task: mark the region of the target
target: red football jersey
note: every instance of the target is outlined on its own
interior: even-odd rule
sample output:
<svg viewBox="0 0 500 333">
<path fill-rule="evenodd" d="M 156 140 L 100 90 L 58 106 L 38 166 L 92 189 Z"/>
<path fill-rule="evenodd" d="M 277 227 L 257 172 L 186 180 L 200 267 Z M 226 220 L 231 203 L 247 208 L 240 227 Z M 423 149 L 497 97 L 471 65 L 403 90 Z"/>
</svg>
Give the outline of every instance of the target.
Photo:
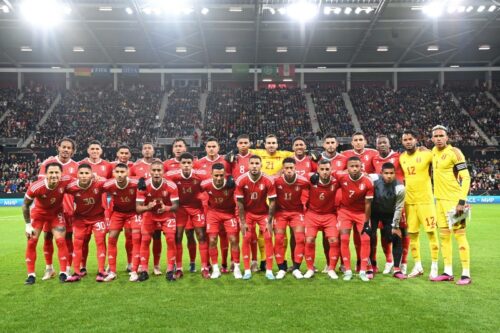
<svg viewBox="0 0 500 333">
<path fill-rule="evenodd" d="M 112 171 L 113 170 L 117 164 L 121 163 L 123 163 L 118 160 L 116 160 L 114 161 L 109 162 L 111 166 Z M 134 163 L 135 162 L 129 161 L 126 162 L 128 163 L 125 163 L 128 167 L 130 169 L 133 167 Z"/>
<path fill-rule="evenodd" d="M 226 175 L 230 175 L 231 173 L 231 168 L 228 162 L 226 161 L 222 155 L 218 155 L 216 159 L 214 160 L 209 160 L 206 156 L 194 162 L 193 168 L 199 170 L 204 170 L 207 174 L 211 174 L 213 164 L 220 163 L 224 164 Z"/>
<path fill-rule="evenodd" d="M 236 204 L 234 199 L 234 195 L 235 189 L 228 189 L 225 185 L 220 188 L 215 187 L 213 183 L 212 179 L 206 179 L 201 183 L 202 190 L 208 194 L 208 203 L 209 209 L 221 212 L 234 214 Z"/>
<path fill-rule="evenodd" d="M 172 212 L 168 212 L 159 213 L 158 211 L 161 207 L 161 202 L 167 206 L 171 206 L 173 201 L 179 201 L 178 187 L 171 181 L 163 178 L 161 184 L 158 188 L 153 185 L 152 179 L 148 179 L 146 182 L 146 190 L 138 192 L 136 201 L 141 202 L 145 202 L 142 204 L 147 205 L 151 202 L 156 202 L 157 204 L 152 210 L 144 213 L 146 215 L 150 215 L 156 220 L 162 220 L 167 219 L 172 216 Z"/>
<path fill-rule="evenodd" d="M 296 173 L 300 176 L 306 176 L 310 173 L 312 172 L 316 172 L 317 168 L 316 163 L 312 161 L 310 157 L 309 156 L 305 156 L 301 159 L 300 160 L 296 157 L 294 155 L 294 157 L 296 164 L 295 163 Z"/>
<path fill-rule="evenodd" d="M 61 162 L 58 156 L 54 156 L 56 157 L 51 157 L 47 159 L 42 163 L 38 177 L 41 178 L 45 177 L 45 166 L 49 163 L 56 162 L 62 165 L 63 169 L 62 175 L 71 177 L 73 179 L 77 177 L 79 163 L 71 159 L 68 162 L 64 163 Z M 65 195 L 63 201 L 63 210 L 66 215 L 73 215 L 73 197 L 69 195 Z"/>
<path fill-rule="evenodd" d="M 63 176 L 57 186 L 53 189 L 49 189 L 45 178 L 32 183 L 24 197 L 34 201 L 31 212 L 31 217 L 42 216 L 55 216 L 63 212 L 63 200 L 66 186 L 73 180 L 67 176 Z"/>
<path fill-rule="evenodd" d="M 85 189 L 79 186 L 79 180 L 75 180 L 66 186 L 66 192 L 72 195 L 74 199 L 75 207 L 74 214 L 75 218 L 90 219 L 94 218 L 99 219 L 104 219 L 104 209 L 102 203 L 102 195 L 104 192 L 104 188 L 105 181 L 100 181 L 92 180 L 91 184 Z"/>
<path fill-rule="evenodd" d="M 342 192 L 342 197 L 340 207 L 352 211 L 361 212 L 365 212 L 365 199 L 369 199 L 373 198 L 374 194 L 374 189 L 373 184 L 371 180 L 367 175 L 363 175 L 357 180 L 352 180 L 348 173 L 341 173 L 337 172 L 334 177 L 336 177 Z"/>
<path fill-rule="evenodd" d="M 68 162 L 64 163 L 61 162 L 58 156 L 54 156 L 56 157 L 50 157 L 43 162 L 40 167 L 40 171 L 39 172 L 38 177 L 41 178 L 45 176 L 45 167 L 47 164 L 55 162 L 61 164 L 63 169 L 62 175 L 65 176 L 69 176 L 72 178 L 76 178 L 79 164 L 75 161 L 71 159 Z"/>
<path fill-rule="evenodd" d="M 385 158 L 380 155 L 380 154 L 374 157 L 372 161 L 373 166 L 375 170 L 375 173 L 380 174 L 382 173 L 382 166 L 383 164 L 388 162 L 393 163 L 395 167 L 396 179 L 402 182 L 404 181 L 404 174 L 399 162 L 400 154 L 399 152 L 395 152 L 391 150 L 391 152 Z"/>
<path fill-rule="evenodd" d="M 317 185 L 310 185 L 309 194 L 309 199 L 307 205 L 307 210 L 319 214 L 330 214 L 336 212 L 335 196 L 339 186 L 337 181 L 334 177 L 330 177 L 330 180 L 327 184 L 323 184 L 320 180 Z"/>
<path fill-rule="evenodd" d="M 193 169 L 188 177 L 184 177 L 184 176 L 181 170 L 171 171 L 167 172 L 167 178 L 176 184 L 178 188 L 179 196 L 179 200 L 180 206 L 184 207 L 193 208 L 202 208 L 202 203 L 200 199 L 200 195 L 202 191 L 201 186 L 201 182 L 209 176 L 204 171 L 200 170 L 195 170 Z"/>
<path fill-rule="evenodd" d="M 123 213 L 131 213 L 136 211 L 136 198 L 137 192 L 138 180 L 132 178 L 128 178 L 128 181 L 124 188 L 120 188 L 117 183 L 115 179 L 110 179 L 105 182 L 104 187 L 104 191 L 111 194 L 112 200 L 113 201 L 112 210 Z"/>
<path fill-rule="evenodd" d="M 85 163 L 90 165 L 93 173 L 103 178 L 108 179 L 112 177 L 112 173 L 113 169 L 112 164 L 107 161 L 100 159 L 100 161 L 96 163 L 92 162 L 88 157 L 79 162 L 79 164 L 81 164 Z"/>
<path fill-rule="evenodd" d="M 345 170 L 347 165 L 347 157 L 344 155 L 340 153 L 336 153 L 334 157 L 330 158 L 328 157 L 323 153 L 322 152 L 321 158 L 330 161 L 331 167 L 332 172 Z"/>
<path fill-rule="evenodd" d="M 163 162 L 164 168 L 164 172 L 166 173 L 170 171 L 174 171 L 182 169 L 181 168 L 180 161 L 174 158 L 172 158 Z"/>
<path fill-rule="evenodd" d="M 369 173 L 373 173 L 376 171 L 375 170 L 372 163 L 373 158 L 378 155 L 378 151 L 374 149 L 368 148 L 366 148 L 360 153 L 355 152 L 353 149 L 345 151 L 342 154 L 348 159 L 349 157 L 356 156 L 360 158 L 362 163 L 363 169 L 363 171 L 369 174 Z"/>
<path fill-rule="evenodd" d="M 232 164 L 232 173 L 233 177 L 236 181 L 239 177 L 249 171 L 249 160 L 252 155 L 249 151 L 246 155 L 237 154 L 237 161 L 233 163 Z"/>
<path fill-rule="evenodd" d="M 138 179 L 142 177 L 146 179 L 151 177 L 150 171 L 151 165 L 151 163 L 147 163 L 144 159 L 138 159 L 133 165 L 131 169 L 130 176 Z"/>
<path fill-rule="evenodd" d="M 301 199 L 303 192 L 309 190 L 309 183 L 307 179 L 299 175 L 296 175 L 294 180 L 292 183 L 288 183 L 285 179 L 284 175 L 276 178 L 275 177 L 276 200 L 276 211 L 295 212 L 303 212 L 304 208 Z"/>
<path fill-rule="evenodd" d="M 268 213 L 268 209 L 267 198 L 276 198 L 276 192 L 273 179 L 262 172 L 257 181 L 253 181 L 250 177 L 249 173 L 246 173 L 238 178 L 236 182 L 236 187 L 235 194 L 236 198 L 243 198 L 244 206 L 246 211 L 254 214 L 263 215 Z"/>
</svg>

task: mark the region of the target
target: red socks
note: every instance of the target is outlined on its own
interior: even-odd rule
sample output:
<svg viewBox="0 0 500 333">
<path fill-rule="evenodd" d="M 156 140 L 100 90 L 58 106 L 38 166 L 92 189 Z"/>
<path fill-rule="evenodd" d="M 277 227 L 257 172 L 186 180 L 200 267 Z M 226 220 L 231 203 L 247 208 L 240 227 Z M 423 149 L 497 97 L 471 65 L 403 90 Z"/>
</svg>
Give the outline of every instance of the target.
<svg viewBox="0 0 500 333">
<path fill-rule="evenodd" d="M 125 246 L 127 257 L 127 263 L 131 265 L 132 259 L 133 244 L 132 239 L 132 233 L 129 231 L 125 231 Z"/>
<path fill-rule="evenodd" d="M 351 270 L 351 258 L 349 245 L 350 239 L 350 234 L 342 234 L 340 235 L 341 243 L 340 241 L 341 254 L 343 259 L 343 263 L 346 271 Z M 357 233 L 356 231 L 355 234 Z"/>
<path fill-rule="evenodd" d="M 51 235 L 49 238 L 44 238 L 43 250 L 44 252 L 45 261 L 46 265 L 52 265 L 53 263 L 53 254 L 54 250 L 53 243 L 53 239 Z"/>
<path fill-rule="evenodd" d="M 67 239 L 62 238 L 58 238 L 57 240 L 56 238 L 56 243 L 58 250 L 58 256 L 60 267 L 60 271 L 62 272 L 66 272 L 68 265 L 68 258 L 69 256 L 67 246 Z"/>
<path fill-rule="evenodd" d="M 140 257 L 140 261 L 142 269 L 142 271 L 148 272 L 149 270 L 150 245 L 151 241 L 151 235 L 149 234 L 142 234 L 141 238 Z"/>
<path fill-rule="evenodd" d="M 315 253 L 315 244 L 314 242 L 312 243 L 306 243 L 305 246 L 305 257 L 307 268 L 308 270 L 312 270 L 314 269 Z"/>
<path fill-rule="evenodd" d="M 304 232 L 296 232 L 298 231 L 294 232 L 295 240 L 294 261 L 296 263 L 301 263 L 303 259 L 304 255 L 305 247 L 305 236 Z"/>
<path fill-rule="evenodd" d="M 110 269 L 111 272 L 116 273 L 117 250 L 117 238 L 111 237 L 109 237 L 108 242 L 108 261 Z"/>
<path fill-rule="evenodd" d="M 132 240 L 132 258 L 131 263 L 132 265 L 131 270 L 135 272 L 137 272 L 140 261 L 140 257 L 141 257 L 140 253 L 141 249 L 141 243 L 142 237 L 141 233 L 137 232 L 138 233 L 133 233 L 131 234 Z"/>
<path fill-rule="evenodd" d="M 158 266 L 160 263 L 161 254 L 162 250 L 162 243 L 161 232 L 158 238 L 155 238 L 156 236 L 153 237 L 153 254 L 154 266 Z"/>
<path fill-rule="evenodd" d="M 175 234 L 171 233 L 173 234 L 166 234 L 165 238 L 167 243 L 167 271 L 173 271 L 175 262 L 176 262 L 176 251 Z"/>
<path fill-rule="evenodd" d="M 26 256 L 25 262 L 26 260 L 27 269 L 27 273 L 30 274 L 35 273 L 35 264 L 37 255 L 36 252 L 36 248 L 38 240 L 38 238 L 37 238 L 31 237 L 33 238 L 28 239 L 27 244 L 25 258 Z"/>
<path fill-rule="evenodd" d="M 275 236 L 274 253 L 275 251 L 276 261 L 278 265 L 279 265 L 283 263 L 285 259 L 285 254 L 284 241 L 285 235 L 282 233 L 276 233 Z"/>
</svg>

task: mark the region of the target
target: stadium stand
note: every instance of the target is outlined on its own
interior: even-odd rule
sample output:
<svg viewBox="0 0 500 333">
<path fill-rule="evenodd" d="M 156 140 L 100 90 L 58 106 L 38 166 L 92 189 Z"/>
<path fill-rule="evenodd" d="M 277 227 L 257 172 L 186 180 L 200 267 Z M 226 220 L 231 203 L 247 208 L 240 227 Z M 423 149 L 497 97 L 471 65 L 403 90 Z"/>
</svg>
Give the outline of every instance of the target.
<svg viewBox="0 0 500 333">
<path fill-rule="evenodd" d="M 74 138 L 79 145 L 84 146 L 90 141 L 95 139 L 101 141 L 104 147 L 116 147 L 122 143 L 127 144 L 132 147 L 139 147 L 144 142 L 154 140 L 154 129 L 158 124 L 158 113 L 160 106 L 162 93 L 158 90 L 147 89 L 143 86 L 139 85 L 123 91 L 117 92 L 110 90 L 89 89 L 83 90 L 73 90 L 65 93 L 62 100 L 42 128 L 38 129 L 32 144 L 35 147 L 54 147 L 58 139 L 65 136 Z"/>
<path fill-rule="evenodd" d="M 319 87 L 311 90 L 316 113 L 321 130 L 320 137 L 321 137 L 327 133 L 333 133 L 339 137 L 349 137 L 354 131 L 354 127 L 352 123 L 351 118 L 345 106 L 342 96 L 342 89 L 338 88 L 323 88 Z"/>
<path fill-rule="evenodd" d="M 15 107 L 13 104 L 10 112 L 0 125 L 0 137 L 18 138 L 25 139 L 36 129 L 36 126 L 46 111 L 47 111 L 57 95 L 57 91 L 41 85 L 35 85 L 25 88 L 22 100 L 15 101 Z"/>
<path fill-rule="evenodd" d="M 476 160 L 469 161 L 471 170 L 471 191 L 477 191 L 486 190 L 484 191 L 500 190 L 500 182 L 499 161 L 496 159 L 474 159 Z"/>
<path fill-rule="evenodd" d="M 478 124 L 488 137 L 500 136 L 500 130 L 498 125 L 500 122 L 500 109 L 487 97 L 485 93 L 478 88 L 462 87 L 455 87 L 453 91 L 455 95 L 459 100 L 461 105 Z"/>
<path fill-rule="evenodd" d="M 255 92 L 251 89 L 219 89 L 209 94 L 207 102 L 204 137 L 214 136 L 220 139 L 223 147 L 235 148 L 236 137 L 244 133 L 249 134 L 252 142 L 258 147 L 262 147 L 264 135 L 272 133 L 276 135 L 281 149 L 290 149 L 293 138 L 299 135 L 306 137 L 309 144 L 314 144 L 316 140 L 312 131 L 310 118 L 307 111 L 305 97 L 302 91 L 298 89 L 282 89 L 262 90 Z"/>
<path fill-rule="evenodd" d="M 162 128 L 158 132 L 158 137 L 175 137 L 190 136 L 194 135 L 195 131 L 202 128 L 202 116 L 199 109 L 200 93 L 199 88 L 190 88 L 175 88 L 174 92 L 170 95 Z"/>
<path fill-rule="evenodd" d="M 41 160 L 32 154 L 23 155 L 19 154 L 8 154 L 0 153 L 0 193 L 9 193 L 26 192 L 28 186 L 31 181 L 36 180 L 39 166 Z"/>
<path fill-rule="evenodd" d="M 383 88 L 355 88 L 349 94 L 362 128 L 366 135 L 369 143 L 374 144 L 376 136 L 382 134 L 388 134 L 394 147 L 400 147 L 400 139 L 402 132 L 406 129 L 412 129 L 418 133 L 419 141 L 429 147 L 433 145 L 429 135 L 433 126 L 440 123 L 450 129 L 449 137 L 452 143 L 459 143 L 463 145 L 476 146 L 486 144 L 472 125 L 469 117 L 461 113 L 455 105 L 449 92 L 432 87 L 405 87 L 395 92 L 391 89 Z"/>
</svg>

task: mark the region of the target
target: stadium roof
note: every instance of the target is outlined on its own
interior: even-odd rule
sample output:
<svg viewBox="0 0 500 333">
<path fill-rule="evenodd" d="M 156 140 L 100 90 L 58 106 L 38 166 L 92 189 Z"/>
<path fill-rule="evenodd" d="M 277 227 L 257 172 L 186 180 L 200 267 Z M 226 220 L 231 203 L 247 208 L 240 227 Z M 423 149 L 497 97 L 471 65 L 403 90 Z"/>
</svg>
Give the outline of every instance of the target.
<svg viewBox="0 0 500 333">
<path fill-rule="evenodd" d="M 454 65 L 467 66 L 500 65 L 500 1 L 488 0 L 439 1 L 448 5 L 440 7 L 426 0 L 327 0 L 308 1 L 316 6 L 316 16 L 305 22 L 308 12 L 301 7 L 293 9 L 287 6 L 297 4 L 299 0 L 248 0 L 146 1 L 142 0 L 64 1 L 66 13 L 61 23 L 50 29 L 43 29 L 32 24 L 23 17 L 22 1 L 0 0 L 0 67 L 11 67 L 110 65 L 134 64 L 146 67 L 219 67 L 237 63 L 257 65 L 290 63 L 307 67 L 323 66 L 338 67 L 447 66 Z M 54 0 L 41 1 L 37 3 L 47 3 Z M 44 10 L 38 8 L 39 16 Z"/>
</svg>

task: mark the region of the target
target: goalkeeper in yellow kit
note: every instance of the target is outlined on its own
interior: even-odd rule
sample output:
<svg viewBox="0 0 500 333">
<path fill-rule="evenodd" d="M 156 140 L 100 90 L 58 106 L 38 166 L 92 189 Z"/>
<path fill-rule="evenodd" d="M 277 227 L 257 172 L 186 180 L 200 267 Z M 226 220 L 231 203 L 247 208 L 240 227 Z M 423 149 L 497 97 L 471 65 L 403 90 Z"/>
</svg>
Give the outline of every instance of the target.
<svg viewBox="0 0 500 333">
<path fill-rule="evenodd" d="M 281 171 L 284 159 L 288 157 L 293 157 L 295 153 L 288 151 L 284 151 L 278 150 L 278 144 L 277 137 L 273 134 L 268 134 L 265 139 L 265 149 L 250 149 L 250 153 L 261 157 L 262 161 L 262 171 L 269 176 L 273 176 L 278 174 Z M 258 236 L 258 242 L 259 250 L 261 257 L 260 268 L 263 272 L 265 269 L 265 260 L 264 241 L 263 236 L 260 232 Z M 286 252 L 288 241 L 288 239 L 285 234 L 285 252 Z M 285 262 L 286 265 L 286 259 Z"/>
<path fill-rule="evenodd" d="M 458 244 L 460 258 L 462 266 L 462 272 L 461 277 L 457 282 L 458 285 L 467 285 L 471 283 L 470 270 L 470 250 L 466 235 L 466 220 L 464 219 L 454 224 L 448 222 L 448 214 L 453 211 L 455 217 L 458 217 L 464 213 L 467 196 L 470 186 L 470 177 L 465 160 L 464 156 L 460 150 L 448 144 L 447 128 L 443 126 L 439 125 L 432 128 L 432 140 L 435 146 L 432 150 L 433 156 L 433 167 L 434 195 L 436 199 L 437 216 L 437 220 L 440 236 L 442 253 L 444 264 L 444 273 L 431 281 L 454 281 L 452 266 L 452 245 L 451 234 L 453 233 Z"/>
<path fill-rule="evenodd" d="M 429 278 L 431 279 L 438 276 L 439 243 L 436 228 L 436 212 L 432 190 L 432 185 L 430 173 L 430 169 L 432 164 L 432 154 L 430 150 L 417 148 L 417 137 L 411 130 L 405 130 L 402 136 L 402 143 L 405 150 L 400 156 L 400 166 L 404 173 L 405 179 L 406 194 L 405 199 L 405 209 L 407 224 L 407 229 L 410 240 L 410 250 L 415 263 L 413 268 L 408 277 L 413 278 L 422 275 L 424 271 L 421 261 L 420 246 L 420 230 L 422 225 L 428 237 L 432 263 Z"/>
</svg>

